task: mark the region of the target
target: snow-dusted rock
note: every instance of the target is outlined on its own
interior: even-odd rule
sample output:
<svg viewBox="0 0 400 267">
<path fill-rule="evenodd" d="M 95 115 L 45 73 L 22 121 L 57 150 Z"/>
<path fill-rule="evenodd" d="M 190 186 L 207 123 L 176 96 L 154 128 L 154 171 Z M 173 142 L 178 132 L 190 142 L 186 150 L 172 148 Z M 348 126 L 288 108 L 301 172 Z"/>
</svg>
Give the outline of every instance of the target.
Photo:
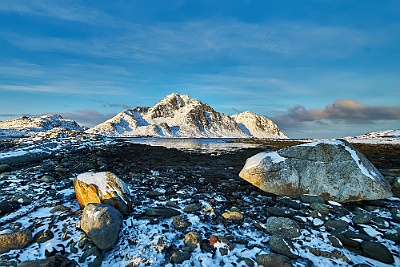
<svg viewBox="0 0 400 267">
<path fill-rule="evenodd" d="M 325 140 L 286 148 L 273 152 L 260 153 L 248 159 L 244 167 L 240 173 L 240 177 L 267 192 L 279 195 L 285 195 L 293 197 L 298 197 L 302 194 L 309 194 L 320 195 L 326 200 L 333 200 L 339 202 L 344 202 L 379 199 L 387 198 L 392 196 L 389 184 L 375 167 L 370 163 L 366 157 L 357 151 L 349 144 L 345 141 L 337 140 Z"/>
<path fill-rule="evenodd" d="M 124 213 L 128 213 L 131 209 L 132 204 L 131 203 L 129 189 L 122 180 L 112 173 L 108 172 L 100 172 L 96 173 L 90 172 L 79 174 L 74 180 L 74 186 L 76 197 L 81 207 L 85 207 L 88 203 L 102 203 L 113 207 Z"/>
<path fill-rule="evenodd" d="M 80 223 L 80 227 L 87 235 L 99 249 L 108 249 L 112 247 L 116 242 L 118 238 L 118 234 L 122 223 L 122 214 L 117 210 L 113 207 L 101 204 L 88 204 L 84 209 Z"/>
<path fill-rule="evenodd" d="M 287 136 L 283 134 L 275 123 L 271 120 L 264 116 L 261 116 L 257 114 L 252 112 L 247 111 L 237 114 L 231 116 L 238 124 L 242 131 L 251 136 L 258 138 L 287 138 Z"/>
<path fill-rule="evenodd" d="M 217 138 L 221 137 L 240 138 L 257 137 L 280 138 L 285 138 L 278 128 L 273 122 L 266 118 L 252 113 L 243 113 L 236 116 L 240 123 L 236 122 L 234 118 L 226 114 L 215 111 L 211 106 L 202 102 L 187 95 L 174 94 L 169 95 L 152 107 L 139 107 L 121 112 L 114 117 L 88 130 L 86 132 L 110 136 L 141 136 L 164 137 L 179 137 L 200 138 L 208 137 Z"/>
<path fill-rule="evenodd" d="M 50 132 L 53 133 L 52 137 L 55 134 L 67 131 L 83 131 L 83 128 L 76 123 L 76 122 L 72 120 L 64 119 L 61 115 L 57 114 L 50 114 L 37 117 L 30 117 L 24 116 L 20 118 L 11 119 L 0 123 L 0 135 L 7 136 L 34 136 Z"/>
</svg>

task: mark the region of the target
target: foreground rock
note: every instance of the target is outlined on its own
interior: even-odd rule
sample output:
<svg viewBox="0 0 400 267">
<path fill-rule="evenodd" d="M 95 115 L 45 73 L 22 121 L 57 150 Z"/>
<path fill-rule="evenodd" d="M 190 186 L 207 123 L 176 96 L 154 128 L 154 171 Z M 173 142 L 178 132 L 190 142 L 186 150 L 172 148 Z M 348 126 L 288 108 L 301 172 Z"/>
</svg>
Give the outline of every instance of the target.
<svg viewBox="0 0 400 267">
<path fill-rule="evenodd" d="M 240 173 L 240 177 L 258 187 L 264 191 L 278 195 L 286 195 L 292 197 L 298 197 L 302 194 L 309 194 L 320 195 L 326 200 L 332 200 L 340 202 L 347 202 L 365 200 L 385 199 L 392 196 L 389 184 L 375 167 L 370 163 L 366 157 L 354 149 L 350 144 L 345 141 L 335 140 L 326 140 L 282 149 L 275 152 L 260 153 L 248 159 L 244 167 Z"/>
<path fill-rule="evenodd" d="M 72 260 L 70 260 L 64 256 L 56 255 L 57 256 L 52 256 L 45 259 L 34 260 L 26 261 L 17 266 L 19 267 L 73 267 L 77 266 L 76 262 Z"/>
<path fill-rule="evenodd" d="M 108 172 L 101 172 L 95 173 L 89 172 L 78 175 L 74 180 L 74 187 L 77 199 L 80 205 L 83 207 L 90 203 L 102 203 L 113 207 L 126 214 L 130 211 L 132 206 L 129 194 L 129 190 L 125 183 L 112 173 Z"/>
<path fill-rule="evenodd" d="M 99 249 L 108 249 L 112 247 L 116 242 L 118 238 L 118 234 L 122 223 L 122 216 L 120 212 L 113 207 L 101 204 L 88 204 L 84 209 L 80 225 L 81 228 Z"/>
<path fill-rule="evenodd" d="M 0 254 L 12 250 L 17 249 L 21 249 L 28 245 L 32 240 L 32 234 L 30 230 L 29 229 L 25 229 L 20 231 L 11 233 L 1 234 L 0 235 Z"/>
</svg>

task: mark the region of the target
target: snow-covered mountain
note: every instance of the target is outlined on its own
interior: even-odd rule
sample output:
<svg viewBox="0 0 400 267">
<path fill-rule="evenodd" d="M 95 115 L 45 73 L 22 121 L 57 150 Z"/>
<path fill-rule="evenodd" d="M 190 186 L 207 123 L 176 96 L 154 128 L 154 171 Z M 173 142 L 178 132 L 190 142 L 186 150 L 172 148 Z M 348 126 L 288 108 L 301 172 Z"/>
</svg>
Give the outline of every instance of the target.
<svg viewBox="0 0 400 267">
<path fill-rule="evenodd" d="M 75 131 L 81 131 L 85 130 L 74 121 L 62 118 L 62 116 L 58 114 L 52 114 L 50 115 L 45 115 L 37 117 L 30 117 L 24 116 L 20 118 L 11 119 L 0 123 L 0 135 L 5 136 L 33 136 L 37 135 L 41 133 L 52 132 Z"/>
<path fill-rule="evenodd" d="M 400 130 L 385 130 L 383 131 L 373 132 L 367 133 L 363 135 L 357 136 L 351 136 L 345 137 L 343 138 L 352 143 L 385 143 L 396 144 L 400 144 Z"/>
<path fill-rule="evenodd" d="M 259 137 L 278 138 L 286 138 L 274 123 L 265 117 L 247 112 L 233 116 L 217 112 L 210 106 L 196 99 L 191 98 L 187 95 L 181 95 L 174 93 L 166 97 L 151 108 L 143 107 L 139 107 L 121 112 L 114 117 L 88 130 L 86 132 L 110 136 L 141 136 L 164 137 L 188 137 L 192 138 L 211 137 L 216 138 L 220 137 L 239 138 Z"/>
<path fill-rule="evenodd" d="M 248 111 L 237 114 L 231 116 L 238 124 L 242 131 L 251 136 L 258 138 L 287 138 L 287 136 L 283 134 L 275 123 L 271 120 L 264 116 L 256 115 L 258 114 L 251 112 Z"/>
</svg>

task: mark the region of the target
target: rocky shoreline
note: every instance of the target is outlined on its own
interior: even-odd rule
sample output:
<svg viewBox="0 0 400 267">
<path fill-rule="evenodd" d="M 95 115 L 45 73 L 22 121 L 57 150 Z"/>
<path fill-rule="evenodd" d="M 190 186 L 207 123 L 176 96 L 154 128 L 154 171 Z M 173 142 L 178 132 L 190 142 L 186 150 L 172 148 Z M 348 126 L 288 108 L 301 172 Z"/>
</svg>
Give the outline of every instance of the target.
<svg viewBox="0 0 400 267">
<path fill-rule="evenodd" d="M 16 161 L 1 161 L 0 176 L 0 266 L 38 266 L 44 262 L 57 262 L 58 266 L 116 266 L 215 266 L 395 266 L 400 264 L 400 208 L 399 189 L 400 164 L 399 159 L 400 149 L 399 145 L 353 145 L 360 151 L 378 168 L 391 184 L 395 197 L 386 200 L 366 201 L 344 204 L 323 201 L 318 197 L 304 195 L 298 199 L 279 197 L 263 192 L 240 178 L 238 174 L 248 158 L 261 151 L 277 149 L 294 144 L 289 141 L 264 141 L 263 147 L 216 154 L 189 153 L 178 150 L 134 144 L 121 141 L 114 141 L 108 145 L 83 147 L 59 151 L 55 153 L 40 154 L 40 158 L 20 158 Z M 73 180 L 77 175 L 89 171 L 110 171 L 126 183 L 130 190 L 134 209 L 123 218 L 117 242 L 113 248 L 105 250 L 98 249 L 82 230 L 76 227 L 82 216 L 82 212 L 75 198 Z M 12 145 L 3 144 L 2 148 L 12 149 Z M 28 261 L 42 258 L 42 263 Z"/>
</svg>

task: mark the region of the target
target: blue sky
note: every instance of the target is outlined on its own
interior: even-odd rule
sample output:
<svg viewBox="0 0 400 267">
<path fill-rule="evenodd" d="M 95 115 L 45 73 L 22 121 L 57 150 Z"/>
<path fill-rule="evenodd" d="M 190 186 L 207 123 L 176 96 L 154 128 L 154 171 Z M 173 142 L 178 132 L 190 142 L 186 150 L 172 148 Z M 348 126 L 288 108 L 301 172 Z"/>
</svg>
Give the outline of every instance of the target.
<svg viewBox="0 0 400 267">
<path fill-rule="evenodd" d="M 343 1 L 339 0 L 291 1 L 240 1 L 232 0 L 188 1 L 114 0 L 70 1 L 3 0 L 0 7 L 0 121 L 25 115 L 39 115 L 49 113 L 60 113 L 88 126 L 104 121 L 122 110 L 139 106 L 152 106 L 167 95 L 175 92 L 189 95 L 209 104 L 218 111 L 230 114 L 249 110 L 273 119 L 285 134 L 293 138 L 318 137 L 338 137 L 361 134 L 372 131 L 400 128 L 400 1 Z"/>
</svg>

